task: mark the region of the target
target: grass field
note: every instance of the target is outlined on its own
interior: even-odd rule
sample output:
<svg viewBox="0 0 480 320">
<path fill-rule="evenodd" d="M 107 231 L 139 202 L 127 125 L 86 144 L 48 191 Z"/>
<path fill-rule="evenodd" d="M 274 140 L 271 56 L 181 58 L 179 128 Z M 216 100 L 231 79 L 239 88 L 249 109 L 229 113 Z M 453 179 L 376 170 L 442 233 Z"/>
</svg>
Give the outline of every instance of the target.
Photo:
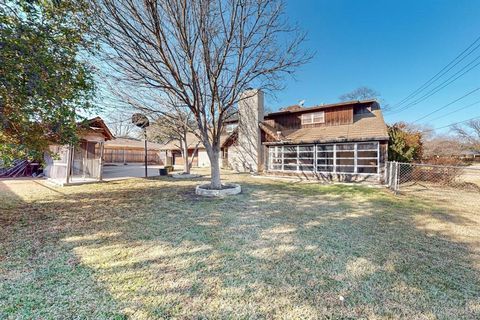
<svg viewBox="0 0 480 320">
<path fill-rule="evenodd" d="M 395 197 L 386 190 L 366 186 L 305 184 L 270 180 L 226 173 L 226 180 L 241 182 L 244 191 L 241 195 L 223 199 L 197 198 L 192 189 L 199 181 L 179 181 L 169 178 L 145 180 L 137 179 L 56 189 L 38 181 L 0 181 L 0 319 L 154 319 L 159 318 L 258 319 L 355 319 L 360 318 L 383 319 L 479 319 L 480 312 L 480 212 L 440 203 L 428 202 L 407 196 Z"/>
</svg>

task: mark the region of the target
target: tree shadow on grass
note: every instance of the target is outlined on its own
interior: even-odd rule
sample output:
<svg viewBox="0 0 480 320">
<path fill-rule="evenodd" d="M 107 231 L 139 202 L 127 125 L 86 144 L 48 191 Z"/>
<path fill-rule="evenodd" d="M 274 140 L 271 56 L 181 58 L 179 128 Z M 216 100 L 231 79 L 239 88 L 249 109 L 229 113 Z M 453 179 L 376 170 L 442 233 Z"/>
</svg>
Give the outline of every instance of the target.
<svg viewBox="0 0 480 320">
<path fill-rule="evenodd" d="M 59 319 L 74 318 L 121 319 L 125 317 L 119 312 L 115 301 L 108 292 L 92 275 L 91 269 L 87 266 L 81 264 L 78 258 L 70 248 L 63 245 L 60 240 L 61 235 L 56 232 L 58 221 L 54 212 L 48 212 L 54 207 L 41 205 L 27 202 L 14 191 L 16 184 L 31 183 L 27 187 L 34 185 L 36 181 L 23 182 L 23 180 L 5 182 L 0 180 L 0 319 Z"/>
<path fill-rule="evenodd" d="M 128 184 L 118 183 L 93 191 L 81 187 L 60 198 L 43 201 L 39 210 L 49 217 L 38 230 L 47 239 L 54 231 L 57 237 L 51 241 L 51 247 L 68 247 L 75 254 L 81 266 L 90 269 L 96 280 L 107 288 L 124 313 L 135 318 L 157 318 L 162 317 L 199 318 L 324 318 L 394 317 L 417 318 L 437 317 L 452 318 L 477 318 L 479 308 L 479 294 L 478 259 L 469 244 L 433 231 L 420 230 L 415 219 L 419 212 L 428 214 L 434 211 L 455 224 L 471 224 L 468 220 L 454 219 L 455 212 L 440 210 L 431 205 L 393 197 L 379 189 L 345 185 L 324 186 L 248 180 L 242 183 L 243 194 L 223 199 L 208 199 L 196 196 L 193 191 L 194 182 L 170 183 L 159 181 L 146 181 Z"/>
</svg>

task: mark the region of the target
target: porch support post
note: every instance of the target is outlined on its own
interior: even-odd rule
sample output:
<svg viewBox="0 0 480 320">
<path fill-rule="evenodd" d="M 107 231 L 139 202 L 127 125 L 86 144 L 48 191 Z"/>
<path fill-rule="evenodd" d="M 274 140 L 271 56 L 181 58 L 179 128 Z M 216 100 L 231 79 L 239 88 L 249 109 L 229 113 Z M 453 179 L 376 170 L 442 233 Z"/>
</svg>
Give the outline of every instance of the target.
<svg viewBox="0 0 480 320">
<path fill-rule="evenodd" d="M 103 168 L 104 160 L 103 162 L 104 154 L 104 142 L 100 142 L 100 150 L 99 169 L 99 181 L 102 181 L 103 179 Z"/>
<path fill-rule="evenodd" d="M 355 174 L 358 173 L 358 168 L 357 170 L 358 164 L 358 158 L 357 153 L 358 155 L 357 148 L 357 143 L 354 143 L 354 172 Z"/>
<path fill-rule="evenodd" d="M 72 167 L 73 157 L 73 153 L 74 151 L 73 146 L 69 145 L 67 149 L 67 160 L 66 173 L 65 182 L 67 185 L 70 181 Z"/>
<path fill-rule="evenodd" d="M 389 166 L 388 183 L 389 188 L 393 188 L 392 182 L 393 168 L 393 162 L 388 162 Z"/>
<path fill-rule="evenodd" d="M 86 177 L 87 165 L 88 151 L 88 141 L 85 141 L 85 147 L 82 153 L 83 153 L 82 160 L 83 176 L 82 174 L 84 180 Z"/>
<path fill-rule="evenodd" d="M 333 145 L 333 174 L 336 174 L 336 166 L 337 168 L 336 157 L 337 152 L 336 149 L 337 145 L 335 142 Z"/>
</svg>

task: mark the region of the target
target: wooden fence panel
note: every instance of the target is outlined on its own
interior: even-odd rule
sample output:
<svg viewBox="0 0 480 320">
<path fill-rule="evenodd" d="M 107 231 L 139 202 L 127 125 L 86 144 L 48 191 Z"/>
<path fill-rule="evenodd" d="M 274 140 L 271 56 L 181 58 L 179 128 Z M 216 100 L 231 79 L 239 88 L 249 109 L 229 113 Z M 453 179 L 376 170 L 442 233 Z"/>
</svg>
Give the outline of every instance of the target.
<svg viewBox="0 0 480 320">
<path fill-rule="evenodd" d="M 115 149 L 106 147 L 104 150 L 104 162 L 109 163 L 143 163 L 145 155 L 143 150 L 133 149 Z M 153 163 L 162 165 L 163 163 L 160 158 L 159 152 L 155 150 L 148 150 L 147 156 L 147 160 L 149 163 Z"/>
</svg>

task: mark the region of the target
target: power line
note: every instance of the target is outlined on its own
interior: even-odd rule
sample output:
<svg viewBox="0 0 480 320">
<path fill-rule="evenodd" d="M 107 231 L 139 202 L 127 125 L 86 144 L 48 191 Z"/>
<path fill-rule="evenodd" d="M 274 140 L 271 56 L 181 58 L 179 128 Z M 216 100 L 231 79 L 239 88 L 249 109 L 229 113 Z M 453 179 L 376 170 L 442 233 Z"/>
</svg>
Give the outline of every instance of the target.
<svg viewBox="0 0 480 320">
<path fill-rule="evenodd" d="M 479 87 L 475 89 L 458 98 L 451 102 L 439 108 L 438 108 L 431 112 L 413 121 L 413 123 L 417 122 L 424 119 L 433 114 L 444 109 L 453 104 L 463 99 L 480 90 L 480 87 Z"/>
<path fill-rule="evenodd" d="M 480 100 L 477 101 L 468 105 L 464 106 L 446 114 L 442 115 L 431 120 L 429 121 L 434 121 L 440 119 L 457 112 L 471 107 L 476 105 L 480 103 Z"/>
<path fill-rule="evenodd" d="M 420 93 L 420 92 L 424 90 L 457 65 L 461 62 L 476 50 L 480 45 L 479 43 L 474 49 L 470 50 L 476 43 L 480 41 L 480 36 L 464 50 L 452 60 L 438 72 L 432 77 L 406 97 L 394 106 L 395 107 L 400 105 L 409 100 Z M 471 51 L 459 60 L 460 61 L 454 62 L 458 59 L 469 50 Z"/>
<path fill-rule="evenodd" d="M 468 64 L 454 74 L 443 82 L 434 88 L 418 99 L 402 107 L 398 110 L 394 110 L 390 112 L 393 113 L 397 113 L 402 112 L 412 107 L 425 100 L 436 93 L 449 85 L 473 69 L 480 65 L 480 61 L 456 77 L 455 76 L 460 72 L 477 60 L 480 59 L 480 56 L 478 56 Z"/>
<path fill-rule="evenodd" d="M 460 124 L 468 122 L 474 120 L 480 120 L 480 117 L 478 116 L 475 117 L 461 121 L 454 123 L 452 123 L 448 125 L 436 128 L 420 131 L 420 133 L 424 133 L 434 131 L 436 130 L 445 128 L 454 126 Z"/>
</svg>

